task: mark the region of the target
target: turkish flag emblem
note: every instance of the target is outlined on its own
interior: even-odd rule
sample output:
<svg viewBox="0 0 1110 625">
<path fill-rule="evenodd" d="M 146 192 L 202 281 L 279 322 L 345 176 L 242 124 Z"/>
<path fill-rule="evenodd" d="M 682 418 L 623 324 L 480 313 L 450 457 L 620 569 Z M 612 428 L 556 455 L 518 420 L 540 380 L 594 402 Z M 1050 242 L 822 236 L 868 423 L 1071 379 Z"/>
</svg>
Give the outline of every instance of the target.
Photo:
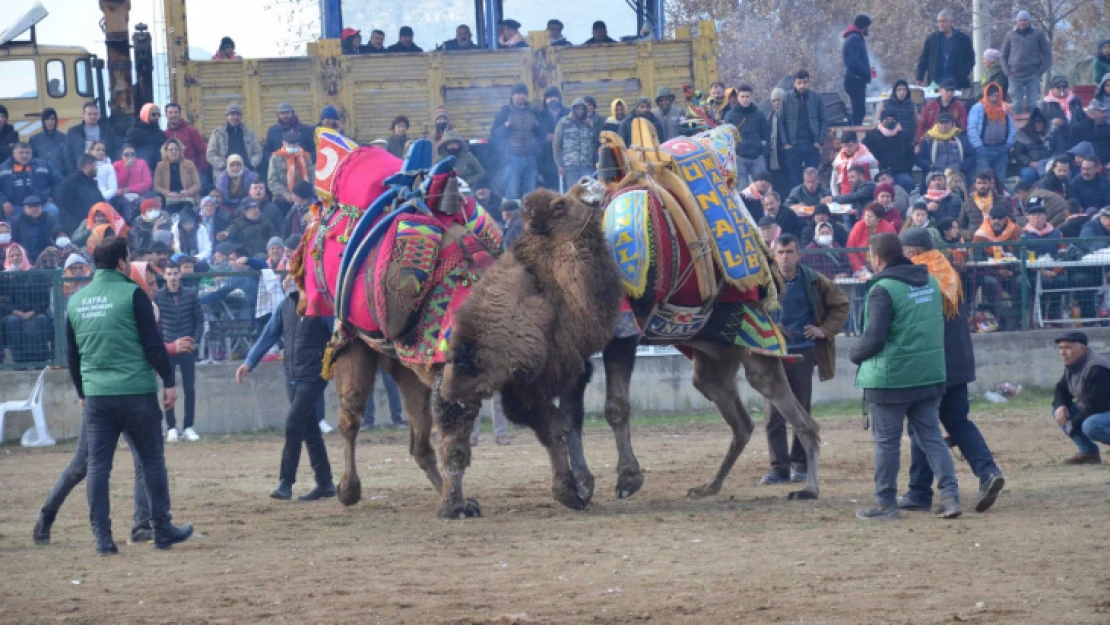
<svg viewBox="0 0 1110 625">
<path fill-rule="evenodd" d="M 318 196 L 325 202 L 332 200 L 332 190 L 335 174 L 339 164 L 349 156 L 358 146 L 357 142 L 337 132 L 321 127 L 316 129 L 316 141 L 317 149 L 315 171 L 315 185 Z"/>
</svg>

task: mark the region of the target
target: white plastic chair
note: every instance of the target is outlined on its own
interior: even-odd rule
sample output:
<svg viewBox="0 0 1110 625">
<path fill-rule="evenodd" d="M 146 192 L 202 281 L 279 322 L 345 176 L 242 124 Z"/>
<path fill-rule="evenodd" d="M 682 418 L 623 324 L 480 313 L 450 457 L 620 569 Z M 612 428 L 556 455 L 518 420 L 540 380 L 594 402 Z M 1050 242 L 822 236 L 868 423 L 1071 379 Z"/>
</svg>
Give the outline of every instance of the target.
<svg viewBox="0 0 1110 625">
<path fill-rule="evenodd" d="M 28 447 L 37 447 L 52 446 L 56 444 L 55 439 L 51 436 L 47 427 L 42 405 L 45 376 L 48 369 L 44 369 L 37 380 L 28 399 L 11 401 L 0 403 L 0 442 L 3 442 L 4 420 L 7 412 L 28 411 L 32 413 L 35 426 L 25 433 L 21 441 L 22 445 Z"/>
</svg>

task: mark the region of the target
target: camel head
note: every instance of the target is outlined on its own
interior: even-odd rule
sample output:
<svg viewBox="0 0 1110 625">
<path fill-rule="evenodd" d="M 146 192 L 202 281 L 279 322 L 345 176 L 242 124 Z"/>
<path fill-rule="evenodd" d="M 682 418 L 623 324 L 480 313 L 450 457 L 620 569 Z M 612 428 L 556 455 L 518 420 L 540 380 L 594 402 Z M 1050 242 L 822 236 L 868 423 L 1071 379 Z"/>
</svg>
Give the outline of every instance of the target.
<svg viewBox="0 0 1110 625">
<path fill-rule="evenodd" d="M 574 238 L 582 231 L 586 224 L 594 215 L 596 207 L 579 200 L 574 194 L 560 195 L 547 189 L 539 189 L 529 194 L 523 199 L 521 214 L 527 232 L 557 240 Z M 571 191 L 583 188 L 577 185 Z"/>
</svg>

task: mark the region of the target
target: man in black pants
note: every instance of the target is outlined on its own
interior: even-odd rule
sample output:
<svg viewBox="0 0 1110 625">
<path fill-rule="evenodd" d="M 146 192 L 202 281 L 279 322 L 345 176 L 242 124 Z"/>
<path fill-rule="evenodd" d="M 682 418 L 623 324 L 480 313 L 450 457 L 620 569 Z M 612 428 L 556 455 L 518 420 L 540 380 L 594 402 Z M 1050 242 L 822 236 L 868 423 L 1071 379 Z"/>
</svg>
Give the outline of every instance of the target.
<svg viewBox="0 0 1110 625">
<path fill-rule="evenodd" d="M 158 407 L 156 371 L 163 382 L 163 407 L 172 406 L 176 398 L 173 371 L 155 319 L 152 303 L 143 290 L 128 278 L 131 268 L 126 238 L 108 237 L 97 246 L 94 253 L 96 270 L 92 282 L 72 296 L 67 305 L 66 336 L 70 374 L 85 411 L 89 457 L 87 488 L 91 523 L 99 555 L 118 554 L 111 532 L 109 485 L 112 463 L 121 433 L 126 433 L 139 456 L 146 481 L 156 548 L 166 549 L 191 537 L 193 529 L 189 523 L 177 528 L 171 523 L 169 491 L 161 431 L 161 412 Z"/>
<path fill-rule="evenodd" d="M 302 501 L 311 501 L 335 496 L 336 491 L 325 446 L 321 434 L 316 406 L 328 384 L 321 376 L 323 355 L 332 334 L 333 319 L 323 317 L 303 317 L 297 314 L 299 292 L 292 289 L 248 354 L 246 361 L 235 371 L 238 384 L 257 366 L 261 359 L 280 338 L 284 344 L 284 366 L 290 406 L 286 422 L 286 438 L 281 461 L 279 486 L 269 495 L 273 499 L 290 500 L 300 458 L 302 440 L 307 448 L 317 486 L 311 491 L 297 498 Z"/>
<path fill-rule="evenodd" d="M 172 262 L 162 271 L 166 285 L 155 294 L 154 300 L 159 309 L 164 342 L 171 342 L 184 337 L 190 337 L 194 344 L 199 344 L 204 330 L 204 315 L 196 289 L 183 287 L 180 268 Z M 195 415 L 195 355 L 191 350 L 169 357 L 173 371 L 180 367 L 184 391 L 185 411 L 183 432 L 178 432 L 173 405 L 164 412 L 167 427 L 166 442 L 177 442 L 182 435 L 187 441 L 196 441 L 200 438 L 193 428 Z"/>
</svg>

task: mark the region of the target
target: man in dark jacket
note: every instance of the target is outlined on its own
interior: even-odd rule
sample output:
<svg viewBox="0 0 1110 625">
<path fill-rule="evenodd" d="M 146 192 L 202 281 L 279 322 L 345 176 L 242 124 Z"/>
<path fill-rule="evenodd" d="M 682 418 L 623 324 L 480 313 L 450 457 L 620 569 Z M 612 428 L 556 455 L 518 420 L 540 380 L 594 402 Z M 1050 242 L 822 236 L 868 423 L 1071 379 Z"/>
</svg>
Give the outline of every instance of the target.
<svg viewBox="0 0 1110 625">
<path fill-rule="evenodd" d="M 782 234 L 789 234 L 796 238 L 800 238 L 804 224 L 803 220 L 791 209 L 787 208 L 783 208 L 780 197 L 776 191 L 769 191 L 762 197 L 762 205 L 765 216 L 770 216 L 774 218 L 776 223 L 780 228 Z"/>
<path fill-rule="evenodd" d="M 831 196 L 829 188 L 819 180 L 819 171 L 815 168 L 807 168 L 803 174 L 803 182 L 792 189 L 785 202 L 785 206 L 792 209 L 796 206 L 804 206 L 815 207 L 822 202 L 824 198 Z"/>
<path fill-rule="evenodd" d="M 62 182 L 58 197 L 58 204 L 60 212 L 60 224 L 69 229 L 76 229 L 81 222 L 87 219 L 91 206 L 104 200 L 99 188 L 96 176 L 97 165 L 94 156 L 82 153 L 76 162 L 76 170 L 65 178 Z"/>
<path fill-rule="evenodd" d="M 1094 211 L 1110 205 L 1110 179 L 1100 174 L 1098 161 L 1093 158 L 1085 158 L 1082 162 L 1079 175 L 1071 179 L 1069 185 L 1073 197 L 1079 201 L 1082 207 L 1086 210 Z"/>
<path fill-rule="evenodd" d="M 414 44 L 414 33 L 411 27 L 407 26 L 402 26 L 399 31 L 399 41 L 386 48 L 386 52 L 392 53 L 397 52 L 423 52 L 423 49 Z"/>
<path fill-rule="evenodd" d="M 460 51 L 477 50 L 481 48 L 473 42 L 471 30 L 467 24 L 462 24 L 456 27 L 456 37 L 443 42 L 440 47 L 444 50 L 449 51 Z"/>
<path fill-rule="evenodd" d="M 824 102 L 820 96 L 809 91 L 810 76 L 806 70 L 800 70 L 794 76 L 793 89 L 784 94 L 780 116 L 781 122 L 779 134 L 782 142 L 791 185 L 801 185 L 804 168 L 821 166 L 821 150 L 827 134 L 827 125 Z"/>
<path fill-rule="evenodd" d="M 843 34 L 843 41 L 842 55 L 845 68 L 844 88 L 851 102 L 852 112 L 851 119 L 853 125 L 857 126 L 861 125 L 865 116 L 865 101 L 866 89 L 872 78 L 872 71 L 867 50 L 865 38 L 869 35 L 869 28 L 871 24 L 871 19 L 868 15 L 860 14 L 855 19 L 853 23 Z"/>
<path fill-rule="evenodd" d="M 827 204 L 835 202 L 841 204 L 849 205 L 857 212 L 854 220 L 850 215 L 846 216 L 852 223 L 861 216 L 864 208 L 874 200 L 876 184 L 868 178 L 866 171 L 861 166 L 854 166 L 849 169 L 848 175 L 851 191 L 846 194 L 824 198 L 823 203 Z"/>
<path fill-rule="evenodd" d="M 150 108 L 144 107 L 138 118 L 136 118 L 126 133 L 124 143 L 132 146 L 135 150 L 136 156 L 146 162 L 152 174 L 156 171 L 158 164 L 161 160 L 161 150 L 167 139 L 166 133 L 160 128 L 161 110 L 157 107 L 150 104 Z"/>
<path fill-rule="evenodd" d="M 315 159 L 315 138 L 311 126 L 301 123 L 291 103 L 287 102 L 280 102 L 277 107 L 277 122 L 268 129 L 262 147 L 262 161 L 257 169 L 261 180 L 267 180 L 269 164 L 273 153 L 282 149 L 284 144 L 283 139 L 286 133 L 293 132 L 299 135 L 299 145 Z"/>
<path fill-rule="evenodd" d="M 592 28 L 592 37 L 584 42 L 583 45 L 605 44 L 610 43 L 617 43 L 617 41 L 611 38 L 607 32 L 607 26 L 605 22 L 598 20 L 593 23 Z"/>
<path fill-rule="evenodd" d="M 1101 163 L 1110 163 L 1110 123 L 1107 123 L 1107 106 L 1096 100 L 1090 103 L 1087 110 L 1087 117 L 1079 122 L 1070 124 L 1070 140 L 1073 146 L 1083 141 L 1087 141 L 1091 143 Z"/>
<path fill-rule="evenodd" d="M 242 204 L 242 214 L 232 222 L 228 229 L 228 240 L 234 244 L 243 245 L 248 255 L 253 257 L 266 254 L 267 242 L 278 234 L 272 221 L 262 217 L 260 204 L 255 200 L 249 199 Z"/>
<path fill-rule="evenodd" d="M 1035 184 L 1040 177 L 1044 175 L 1048 161 L 1054 153 L 1051 143 L 1046 119 L 1040 108 L 1035 108 L 1031 114 L 1025 126 L 1018 132 L 1013 150 L 1013 158 L 1020 168 L 1020 176 L 1023 181 L 1031 185 Z"/>
<path fill-rule="evenodd" d="M 1003 72 L 1009 80 L 1009 95 L 1015 113 L 1029 113 L 1035 106 L 1040 92 L 1041 78 L 1052 66 L 1053 57 L 1052 46 L 1045 31 L 1033 28 L 1031 14 L 1023 9 L 1016 16 L 1016 27 L 1005 35 L 1001 49 L 1001 64 Z"/>
<path fill-rule="evenodd" d="M 662 125 L 651 111 L 651 102 L 646 96 L 642 96 L 636 99 L 634 108 L 632 114 L 626 116 L 618 128 L 618 133 L 622 138 L 627 146 L 632 146 L 632 124 L 634 119 L 639 118 L 645 119 L 653 125 L 656 131 L 657 137 L 661 137 L 664 135 Z"/>
<path fill-rule="evenodd" d="M 940 518 L 954 518 L 962 513 L 954 464 L 940 431 L 938 412 L 946 381 L 943 308 L 941 288 L 924 266 L 916 266 L 903 255 L 902 246 L 895 234 L 872 235 L 870 242 L 871 260 L 876 275 L 869 288 L 863 314 L 863 333 L 851 349 L 850 361 L 859 366 L 855 386 L 864 389 L 864 400 L 870 407 L 875 445 L 875 506 L 856 512 L 860 519 L 898 519 L 897 480 L 903 424 L 907 421 L 923 450 L 929 466 L 937 477 L 942 502 L 935 512 Z"/>
<path fill-rule="evenodd" d="M 740 140 L 736 146 L 737 164 L 737 185 L 741 187 L 746 186 L 755 175 L 767 171 L 767 158 L 770 133 L 767 118 L 753 102 L 753 91 L 751 86 L 745 83 L 737 88 L 738 104 L 730 107 L 724 114 L 722 122 L 731 124 L 737 128 Z"/>
<path fill-rule="evenodd" d="M 1097 442 L 1110 446 L 1110 360 L 1090 349 L 1087 334 L 1077 331 L 1067 331 L 1055 340 L 1065 371 L 1055 389 L 1053 404 L 1054 419 L 1078 447 L 1078 452 L 1063 462 L 1070 465 L 1101 464 L 1101 456 Z"/>
<path fill-rule="evenodd" d="M 789 354 L 796 357 L 794 361 L 784 364 L 787 380 L 792 392 L 808 413 L 811 408 L 814 368 L 818 370 L 820 381 L 826 381 L 834 378 L 836 361 L 835 340 L 849 315 L 849 300 L 837 285 L 816 271 L 801 264 L 800 244 L 795 236 L 783 233 L 774 241 L 774 251 L 777 267 L 785 286 L 777 322 L 783 330 Z M 777 484 L 791 482 L 805 482 L 807 478 L 807 457 L 797 435 L 789 447 L 785 417 L 769 402 L 765 400 L 766 429 L 771 469 L 761 480 L 760 484 Z"/>
<path fill-rule="evenodd" d="M 926 267 L 933 278 L 937 280 L 943 299 L 945 316 L 944 327 L 944 340 L 946 385 L 939 407 L 939 419 L 948 435 L 950 444 L 956 446 L 968 462 L 980 483 L 979 496 L 975 508 L 976 512 L 984 512 L 991 507 L 1004 486 L 1005 481 L 978 427 L 968 418 L 970 410 L 969 404 L 968 385 L 976 379 L 974 351 L 966 315 L 966 303 L 961 299 L 962 287 L 959 275 L 942 253 L 934 249 L 932 235 L 924 228 L 911 228 L 902 233 L 901 239 L 905 256 L 917 265 Z M 932 503 L 932 487 L 933 475 L 924 452 L 911 430 L 911 459 L 909 490 L 898 501 L 899 508 L 906 510 L 930 510 Z"/>
<path fill-rule="evenodd" d="M 8 109 L 0 104 L 0 163 L 10 159 L 13 146 L 20 141 L 19 133 L 12 124 L 8 123 Z"/>
<path fill-rule="evenodd" d="M 315 189 L 309 182 L 301 181 L 294 186 L 293 193 L 295 200 L 286 218 L 282 232 L 285 237 L 302 235 L 307 228 L 311 205 L 316 199 Z"/>
<path fill-rule="evenodd" d="M 183 287 L 180 268 L 171 262 L 162 270 L 165 286 L 156 293 L 154 301 L 159 309 L 163 340 L 168 343 L 186 337 L 191 338 L 194 344 L 199 345 L 204 331 L 204 315 L 196 289 Z M 187 351 L 170 357 L 171 371 L 180 368 L 184 390 L 185 414 L 182 432 L 176 428 L 175 410 L 172 406 L 164 412 L 167 427 L 166 442 L 176 442 L 181 435 L 188 441 L 196 441 L 200 438 L 193 428 L 195 416 L 195 368 L 196 358 L 193 352 Z"/>
<path fill-rule="evenodd" d="M 953 79 L 956 88 L 961 90 L 970 88 L 970 77 L 976 62 L 976 58 L 971 38 L 966 34 L 953 27 L 953 17 L 950 9 L 944 9 L 937 16 L 937 30 L 926 38 L 922 53 L 917 63 L 915 75 L 917 84 L 922 87 L 934 83 L 939 85 L 944 79 Z"/>
<path fill-rule="evenodd" d="M 323 355 L 332 334 L 333 319 L 321 317 L 305 317 L 298 314 L 299 291 L 292 289 L 277 313 L 273 314 L 265 329 L 249 352 L 245 362 L 236 370 L 236 380 L 240 383 L 259 363 L 264 355 L 281 339 L 284 344 L 284 366 L 287 394 L 291 404 L 286 419 L 285 442 L 281 460 L 279 484 L 270 494 L 271 498 L 288 501 L 292 498 L 292 486 L 295 482 L 303 442 L 308 451 L 310 462 L 315 475 L 316 487 L 311 491 L 297 498 L 303 502 L 333 497 L 336 493 L 327 453 L 320 431 L 316 405 L 327 386 L 327 381 L 321 377 Z"/>
<path fill-rule="evenodd" d="M 1059 157 L 1052 161 L 1050 166 L 1043 177 L 1036 184 L 1037 189 L 1054 192 L 1066 200 L 1071 197 L 1070 181 L 1071 171 L 1070 159 L 1066 157 Z"/>
<path fill-rule="evenodd" d="M 23 201 L 22 212 L 11 224 L 13 241 L 23 246 L 29 256 L 28 260 L 33 263 L 40 253 L 47 247 L 53 245 L 51 234 L 58 223 L 51 216 L 44 213 L 43 203 L 41 199 L 33 195 L 27 195 Z"/>
<path fill-rule="evenodd" d="M 862 141 L 879 162 L 882 169 L 890 172 L 898 185 L 905 189 L 912 189 L 914 185 L 912 173 L 915 159 L 913 142 L 914 137 L 912 128 L 901 127 L 894 113 L 884 109 L 880 125 L 867 133 Z"/>
<path fill-rule="evenodd" d="M 563 105 L 561 93 L 557 87 L 549 87 L 544 93 L 544 108 L 539 112 L 540 128 L 540 133 L 543 138 L 543 143 L 540 148 L 539 169 L 543 179 L 544 188 L 559 190 L 559 182 L 558 167 L 554 159 L 553 145 L 555 129 L 560 119 L 568 116 L 572 112 Z"/>
<path fill-rule="evenodd" d="M 34 195 L 43 200 L 46 212 L 56 220 L 60 217 L 56 199 L 59 195 L 58 189 L 61 182 L 61 177 L 57 170 L 45 160 L 33 158 L 30 144 L 18 141 L 13 148 L 11 158 L 0 163 L 0 203 L 5 217 L 12 216 L 27 196 Z"/>
<path fill-rule="evenodd" d="M 85 102 L 82 111 L 83 122 L 69 129 L 66 134 L 66 144 L 65 155 L 67 171 L 72 172 L 77 170 L 77 160 L 79 156 L 85 153 L 93 141 L 99 141 L 105 144 L 107 156 L 114 161 L 120 157 L 121 146 L 114 131 L 110 125 L 101 122 L 99 108 L 95 102 Z"/>
<path fill-rule="evenodd" d="M 169 102 L 164 107 L 164 112 L 166 119 L 165 139 L 176 139 L 181 142 L 184 147 L 184 157 L 193 163 L 201 177 L 202 183 L 206 185 L 212 182 L 211 178 L 210 165 L 206 159 L 207 147 L 206 141 L 197 128 L 188 123 L 181 115 L 181 105 L 175 102 Z"/>
<path fill-rule="evenodd" d="M 472 186 L 475 197 L 480 205 L 495 219 L 502 228 L 504 228 L 504 220 L 501 214 L 501 207 L 504 201 L 503 197 L 493 191 L 487 175 L 480 175 Z"/>
<path fill-rule="evenodd" d="M 528 101 L 528 89 L 522 82 L 512 87 L 510 103 L 503 106 L 493 121 L 491 132 L 491 139 L 495 144 L 495 149 L 508 155 L 508 160 L 505 166 L 505 195 L 511 199 L 521 199 L 525 195 L 535 189 L 538 172 L 538 151 L 542 145 L 543 137 L 539 115 Z"/>
<path fill-rule="evenodd" d="M 64 154 L 66 143 L 66 135 L 58 130 L 58 116 L 56 110 L 48 107 L 43 110 L 40 119 L 43 127 L 43 131 L 31 137 L 30 142 L 33 157 L 47 161 L 63 176 L 69 172 L 66 167 Z"/>
</svg>

